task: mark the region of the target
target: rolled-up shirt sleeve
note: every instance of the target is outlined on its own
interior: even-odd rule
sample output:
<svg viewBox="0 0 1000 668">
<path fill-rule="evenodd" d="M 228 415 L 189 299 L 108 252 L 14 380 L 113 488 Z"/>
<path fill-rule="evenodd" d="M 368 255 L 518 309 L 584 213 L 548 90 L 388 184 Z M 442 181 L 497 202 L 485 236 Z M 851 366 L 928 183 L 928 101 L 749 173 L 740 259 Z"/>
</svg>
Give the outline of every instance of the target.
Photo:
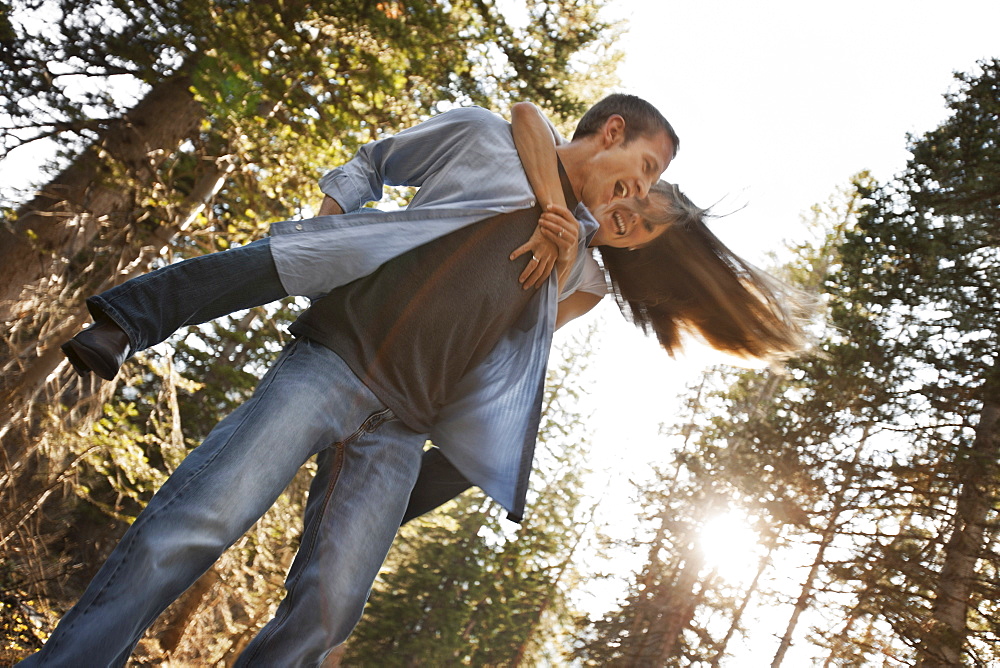
<svg viewBox="0 0 1000 668">
<path fill-rule="evenodd" d="M 484 109 L 472 107 L 454 110 L 431 118 L 398 134 L 363 145 L 351 160 L 323 175 L 319 182 L 322 192 L 336 200 L 344 211 L 357 210 L 368 202 L 381 200 L 384 186 L 421 186 L 441 169 L 453 168 L 456 152 L 461 153 L 472 132 L 476 132 L 484 114 L 491 114 Z"/>
</svg>

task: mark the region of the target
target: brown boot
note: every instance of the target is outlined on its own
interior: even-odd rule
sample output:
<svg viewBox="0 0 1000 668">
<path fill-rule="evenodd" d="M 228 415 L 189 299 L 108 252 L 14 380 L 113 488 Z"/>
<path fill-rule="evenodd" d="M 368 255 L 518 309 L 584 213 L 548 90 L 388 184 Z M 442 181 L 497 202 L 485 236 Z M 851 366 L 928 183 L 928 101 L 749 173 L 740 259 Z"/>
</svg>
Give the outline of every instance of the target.
<svg viewBox="0 0 1000 668">
<path fill-rule="evenodd" d="M 61 346 L 62 350 L 80 376 L 85 377 L 91 371 L 105 380 L 113 379 L 131 352 L 129 337 L 119 326 L 108 318 L 92 325 Z"/>
</svg>

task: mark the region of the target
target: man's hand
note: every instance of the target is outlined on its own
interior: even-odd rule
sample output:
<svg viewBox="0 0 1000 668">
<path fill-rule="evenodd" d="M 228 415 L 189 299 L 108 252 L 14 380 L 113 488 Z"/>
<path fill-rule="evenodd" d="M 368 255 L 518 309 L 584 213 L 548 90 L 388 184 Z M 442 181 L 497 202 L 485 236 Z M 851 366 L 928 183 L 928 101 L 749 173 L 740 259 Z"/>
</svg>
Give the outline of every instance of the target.
<svg viewBox="0 0 1000 668">
<path fill-rule="evenodd" d="M 554 267 L 557 271 L 559 284 L 562 287 L 576 258 L 579 233 L 579 224 L 570 211 L 564 206 L 550 205 L 541 216 L 538 225 L 527 242 L 512 253 L 509 259 L 514 260 L 523 255 L 531 253 L 531 259 L 519 279 L 525 289 L 541 287 Z"/>
</svg>

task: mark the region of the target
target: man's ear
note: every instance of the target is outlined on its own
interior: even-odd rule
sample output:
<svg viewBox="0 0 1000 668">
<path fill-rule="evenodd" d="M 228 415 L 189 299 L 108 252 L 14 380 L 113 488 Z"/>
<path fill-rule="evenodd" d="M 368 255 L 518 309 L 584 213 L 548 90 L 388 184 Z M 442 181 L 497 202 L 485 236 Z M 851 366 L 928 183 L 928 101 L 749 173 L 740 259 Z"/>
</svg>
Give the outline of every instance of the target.
<svg viewBox="0 0 1000 668">
<path fill-rule="evenodd" d="M 613 114 L 606 119 L 602 132 L 602 137 L 604 148 L 610 148 L 625 142 L 625 120 L 621 115 Z"/>
</svg>

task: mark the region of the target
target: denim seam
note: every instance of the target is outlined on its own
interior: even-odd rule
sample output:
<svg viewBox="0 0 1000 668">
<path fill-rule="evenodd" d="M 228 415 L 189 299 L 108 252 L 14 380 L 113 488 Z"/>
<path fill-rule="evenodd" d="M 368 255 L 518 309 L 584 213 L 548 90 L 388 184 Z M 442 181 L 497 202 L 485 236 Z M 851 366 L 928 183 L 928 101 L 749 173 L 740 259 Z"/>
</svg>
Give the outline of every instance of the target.
<svg viewBox="0 0 1000 668">
<path fill-rule="evenodd" d="M 309 548 L 301 568 L 292 581 L 286 585 L 287 597 L 290 601 L 280 621 L 277 617 L 271 622 L 275 624 L 268 633 L 255 644 L 254 654 L 247 658 L 243 665 L 249 665 L 263 647 L 277 631 L 277 626 L 285 619 L 292 606 L 291 599 L 295 596 L 294 590 L 303 573 L 308 570 L 308 566 L 316 549 L 316 538 L 321 528 L 344 463 L 346 446 L 357 439 L 362 433 L 374 433 L 379 427 L 390 419 L 392 414 L 390 409 L 386 408 L 369 416 L 352 434 L 342 441 L 332 444 L 338 451 L 336 468 L 331 474 L 323 500 L 320 514 L 309 536 Z"/>
<path fill-rule="evenodd" d="M 77 614 L 74 620 L 63 635 L 68 634 L 76 625 L 78 621 L 94 607 L 112 584 L 123 565 L 131 555 L 140 533 L 153 518 L 173 505 L 178 499 L 182 498 L 186 490 L 194 480 L 230 446 L 245 425 L 245 418 L 241 424 L 213 456 L 192 473 L 184 483 L 169 500 L 149 517 L 143 519 L 142 525 L 137 528 L 125 552 L 119 560 L 115 569 L 107 578 L 104 584 L 86 607 Z M 292 354 L 284 356 L 274 367 L 275 371 L 285 365 Z M 275 373 L 268 380 L 261 397 L 269 391 L 274 379 Z M 52 652 L 59 647 L 59 640 L 52 646 Z"/>
</svg>

